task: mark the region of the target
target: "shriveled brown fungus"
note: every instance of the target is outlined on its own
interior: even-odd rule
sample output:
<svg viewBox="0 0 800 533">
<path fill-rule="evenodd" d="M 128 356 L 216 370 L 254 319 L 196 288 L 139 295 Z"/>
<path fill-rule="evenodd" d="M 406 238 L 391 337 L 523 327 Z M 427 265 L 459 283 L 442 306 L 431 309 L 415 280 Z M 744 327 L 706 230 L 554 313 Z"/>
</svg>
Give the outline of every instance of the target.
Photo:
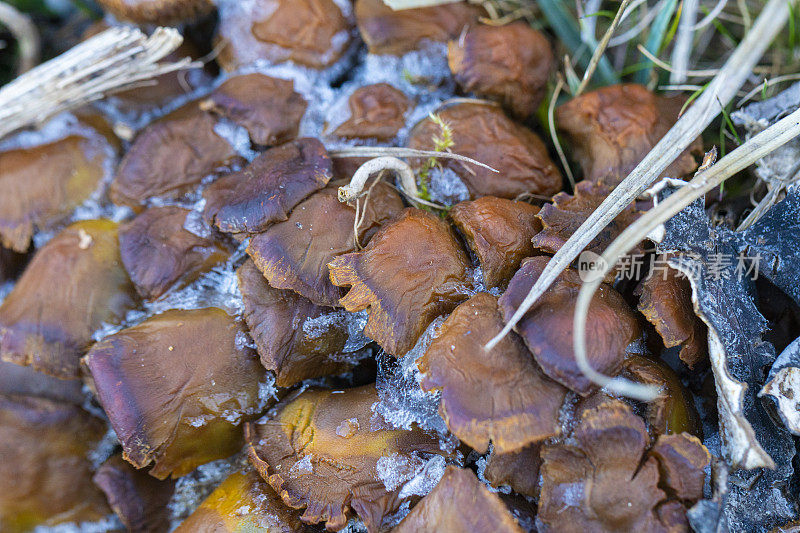
<svg viewBox="0 0 800 533">
<path fill-rule="evenodd" d="M 439 162 L 444 168 L 452 170 L 463 181 L 473 198 L 490 195 L 512 199 L 525 193 L 547 196 L 557 193 L 562 188 L 562 177 L 550 158 L 545 145 L 535 133 L 525 127 L 514 122 L 506 116 L 499 106 L 477 102 L 457 102 L 439 110 L 436 115 L 452 129 L 453 152 L 472 158 L 491 167 L 499 172 L 476 166 L 468 166 L 459 161 L 443 160 Z M 442 135 L 440 126 L 429 117 L 414 126 L 409 136 L 408 147 L 423 150 L 432 150 L 436 148 L 434 138 Z"/>
<path fill-rule="evenodd" d="M 378 232 L 363 251 L 337 256 L 329 265 L 331 282 L 339 287 L 350 286 L 350 290 L 339 302 L 345 309 L 352 312 L 369 308 L 369 318 L 364 333 L 377 342 L 387 352 L 393 355 L 402 355 L 412 348 L 418 338 L 433 319 L 453 309 L 459 301 L 465 299 L 464 290 L 468 264 L 468 260 L 448 225 L 436 216 L 416 208 L 406 208 L 399 217 Z"/>
<path fill-rule="evenodd" d="M 209 186 L 204 193 L 206 203 L 204 216 L 222 231 L 232 233 L 253 233 L 265 230 L 271 224 L 287 219 L 290 211 L 310 194 L 324 187 L 332 177 L 332 164 L 323 145 L 317 139 L 303 138 L 270 149 L 260 155 L 242 170 L 220 179 Z"/>
<path fill-rule="evenodd" d="M 476 533 L 523 533 L 522 529 L 497 494 L 490 492 L 477 478 L 474 473 L 469 470 L 448 465 L 442 478 L 433 490 L 420 502 L 411 511 L 391 532 L 396 533 L 417 533 L 422 532 L 455 533 L 469 532 Z"/>
<path fill-rule="evenodd" d="M 580 372 L 574 357 L 573 344 L 574 307 L 582 282 L 578 273 L 573 269 L 566 269 L 518 324 L 515 329 L 524 340 L 546 375 L 585 397 L 598 387 Z M 628 345 L 641 337 L 641 331 L 637 319 L 624 300 L 610 285 L 602 284 L 591 302 L 587 324 L 588 338 L 588 361 L 593 368 L 608 375 L 615 375 L 622 367 Z M 535 257 L 525 260 L 510 282 L 507 290 L 499 300 L 500 307 L 506 320 L 513 314 L 541 273 L 548 261 L 549 257 Z"/>
<path fill-rule="evenodd" d="M 251 463 L 280 495 L 286 505 L 297 509 L 306 508 L 300 519 L 309 524 L 324 522 L 328 530 L 337 531 L 346 525 L 348 515 L 352 510 L 363 520 L 369 531 L 377 531 L 384 517 L 396 511 L 401 503 L 400 493 L 402 486 L 388 488 L 379 473 L 379 462 L 384 458 L 395 460 L 404 458 L 413 459 L 421 454 L 441 454 L 437 440 L 419 430 L 389 429 L 371 409 L 379 399 L 374 384 L 343 391 L 307 390 L 292 400 L 281 404 L 273 417 L 266 417 L 247 425 L 248 452 Z"/>
<path fill-rule="evenodd" d="M 234 472 L 224 480 L 174 532 L 179 533 L 196 533 L 200 532 L 215 533 L 237 533 L 247 531 L 263 531 L 271 533 L 299 533 L 313 530 L 300 521 L 299 512 L 286 506 L 277 494 L 255 470 L 247 470 L 242 472 Z"/>
<path fill-rule="evenodd" d="M 603 181 L 613 186 L 626 177 L 674 124 L 684 103 L 684 98 L 659 96 L 647 90 L 643 85 L 624 84 L 604 87 L 572 99 L 556 109 L 556 124 L 564 134 L 574 156 L 580 164 L 586 179 Z M 702 158 L 702 143 L 698 137 L 661 175 L 680 178 L 693 172 L 697 167 L 696 157 Z"/>
<path fill-rule="evenodd" d="M 203 178 L 220 170 L 234 160 L 236 154 L 232 146 L 214 131 L 216 120 L 213 116 L 200 110 L 194 101 L 152 123 L 140 132 L 121 161 L 109 191 L 109 196 L 113 202 L 140 210 L 147 199 L 153 197 L 168 199 L 177 199 L 194 189 Z"/>
<path fill-rule="evenodd" d="M 107 337 L 93 346 L 83 361 L 93 381 L 97 394 L 122 445 L 125 459 L 138 468 L 154 463 L 150 474 L 160 479 L 183 476 L 199 465 L 234 454 L 242 445 L 241 422 L 258 414 L 264 406 L 259 398 L 259 383 L 264 381 L 264 371 L 251 349 L 245 346 L 241 338 L 244 333 L 239 323 L 221 309 L 207 308 L 195 310 L 171 310 Z"/>
<path fill-rule="evenodd" d="M 79 380 L 64 380 L 39 372 L 28 366 L 23 366 L 8 362 L 0 361 L 0 394 L 38 397 L 45 398 L 60 403 L 71 403 L 77 405 L 82 405 L 86 398 L 82 391 L 83 383 Z"/>
<path fill-rule="evenodd" d="M 392 139 L 405 124 L 405 114 L 412 103 L 407 96 L 399 90 L 386 83 L 379 83 L 362 87 L 355 90 L 349 99 L 350 117 L 333 131 L 334 135 L 346 138 L 368 139 L 372 138 L 384 141 Z"/>
<path fill-rule="evenodd" d="M 709 465 L 711 457 L 709 452 L 697 437 L 684 433 L 668 435 L 661 435 L 649 452 L 651 456 L 656 458 L 659 464 L 662 482 L 670 495 L 690 504 L 695 503 L 703 497 L 703 490 L 705 478 L 704 468 Z"/>
<path fill-rule="evenodd" d="M 393 54 L 397 55 L 417 49 L 426 41 L 435 42 L 443 42 L 456 37 L 468 26 L 475 23 L 483 13 L 483 9 L 459 2 L 437 6 L 411 9 L 395 10 L 386 5 L 382 0 L 356 0 L 354 10 L 359 31 L 371 54 Z"/>
<path fill-rule="evenodd" d="M 351 42 L 351 26 L 334 0 L 257 0 L 220 10 L 220 21 L 216 38 L 221 48 L 218 61 L 225 70 L 231 71 L 241 66 L 260 60 L 276 63 L 290 60 L 296 63 L 316 69 L 326 68 L 341 58 Z"/>
<path fill-rule="evenodd" d="M 12 149 L 0 152 L 0 243 L 5 247 L 20 252 L 27 251 L 36 230 L 53 230 L 68 217 L 71 212 L 88 198 L 98 187 L 105 174 L 107 166 L 113 162 L 115 155 L 114 148 L 101 134 L 73 135 L 45 144 L 26 148 Z"/>
<path fill-rule="evenodd" d="M 187 283 L 226 259 L 229 255 L 228 250 L 218 241 L 212 238 L 201 237 L 183 228 L 189 210 L 174 206 L 150 207 L 131 221 L 120 227 L 119 236 L 122 261 L 140 295 L 147 299 L 157 299 L 178 282 Z"/>
<path fill-rule="evenodd" d="M 354 208 L 338 200 L 336 184 L 313 194 L 294 209 L 287 220 L 277 223 L 251 238 L 247 252 L 272 286 L 281 289 L 290 289 L 309 299 L 317 305 L 338 306 L 343 290 L 333 285 L 329 278 L 328 263 L 339 255 L 356 251 L 354 230 L 357 224 L 359 245 L 366 244 L 383 223 L 393 218 L 403 210 L 403 203 L 398 193 L 388 184 L 381 182 L 372 188 L 360 211 L 358 225 Z"/>
<path fill-rule="evenodd" d="M 558 434 L 558 415 L 566 393 L 566 389 L 543 375 L 520 339 L 513 332 L 506 337 L 491 352 L 484 351 L 483 345 L 496 335 L 504 325 L 495 297 L 486 293 L 479 293 L 457 307 L 442 325 L 440 331 L 418 363 L 422 376 L 421 387 L 425 390 L 442 390 L 440 413 L 453 434 L 480 453 L 485 453 L 491 441 L 497 453 L 517 451 L 530 444 Z"/>
<path fill-rule="evenodd" d="M 500 103 L 514 115 L 523 120 L 533 114 L 544 96 L 549 76 L 554 64 L 553 55 L 547 38 L 524 21 L 519 21 L 504 25 L 475 25 L 448 43 L 448 61 L 451 71 L 460 87 L 465 91 Z"/>
<path fill-rule="evenodd" d="M 237 271 L 238 281 L 244 304 L 244 319 L 256 344 L 262 364 L 276 375 L 275 384 L 280 387 L 289 387 L 304 380 L 344 372 L 348 367 L 347 363 L 335 360 L 335 356 L 342 354 L 348 339 L 348 329 L 343 317 L 344 311 L 318 306 L 294 292 L 271 287 L 252 261 L 248 260 Z"/>
<path fill-rule="evenodd" d="M 473 201 L 462 202 L 454 206 L 449 212 L 450 219 L 466 238 L 470 247 L 477 257 L 482 269 L 485 284 L 487 288 L 505 286 L 524 258 L 531 256 L 534 252 L 531 240 L 542 227 L 536 216 L 539 208 L 523 202 L 517 202 L 491 196 L 486 196 Z"/>
<path fill-rule="evenodd" d="M 170 480 L 158 480 L 143 471 L 137 470 L 122 458 L 119 453 L 108 458 L 98 469 L 93 478 L 94 483 L 104 492 L 111 507 L 130 533 L 154 533 L 170 529 L 167 505 L 174 491 L 174 482 Z"/>
<path fill-rule="evenodd" d="M 294 91 L 294 81 L 271 77 L 258 73 L 253 73 L 231 77 L 217 88 L 209 97 L 200 104 L 203 108 L 228 119 L 244 127 L 255 144 L 271 146 L 284 143 L 293 139 L 297 136 L 301 120 L 308 105 L 303 96 Z"/>
<path fill-rule="evenodd" d="M 486 480 L 494 487 L 510 486 L 514 492 L 533 498 L 539 498 L 539 471 L 541 464 L 540 454 L 542 443 L 534 443 L 518 451 L 501 454 L 494 449 L 488 459 L 483 473 Z"/>
<path fill-rule="evenodd" d="M 92 334 L 105 323 L 117 323 L 135 304 L 135 290 L 122 265 L 119 249 L 117 223 L 107 220 L 89 220 L 72 224 L 58 234 L 38 251 L 10 294 L 0 307 L 0 356 L 3 360 L 30 366 L 45 373 L 65 379 L 78 378 L 79 360 L 92 342 Z"/>
<path fill-rule="evenodd" d="M 141 24 L 171 25 L 189 21 L 210 13 L 214 7 L 212 0 L 98 0 L 101 6 L 117 18 Z"/>
</svg>

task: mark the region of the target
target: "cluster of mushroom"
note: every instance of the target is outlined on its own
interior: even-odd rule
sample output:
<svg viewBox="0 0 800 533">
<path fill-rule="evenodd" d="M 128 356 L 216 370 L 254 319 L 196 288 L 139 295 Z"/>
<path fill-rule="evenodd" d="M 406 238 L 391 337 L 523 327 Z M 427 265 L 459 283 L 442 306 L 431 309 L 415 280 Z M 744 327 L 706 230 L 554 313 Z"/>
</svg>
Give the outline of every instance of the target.
<svg viewBox="0 0 800 533">
<path fill-rule="evenodd" d="M 131 531 L 167 531 L 175 480 L 210 462 L 245 453 L 248 463 L 225 479 L 179 527 L 178 531 L 291 531 L 342 530 L 355 517 L 373 531 L 687 530 L 686 509 L 701 497 L 709 455 L 697 437 L 691 402 L 673 370 L 645 352 L 646 319 L 689 367 L 704 362 L 704 332 L 692 314 L 687 284 L 673 274 L 641 284 L 638 314 L 608 280 L 596 294 L 589 312 L 589 363 L 599 371 L 661 386 L 665 394 L 646 406 L 611 397 L 582 375 L 572 353 L 572 319 L 580 281 L 578 270 L 568 269 L 499 345 L 488 353 L 483 346 L 500 331 L 557 249 L 676 119 L 680 104 L 633 85 L 606 87 L 571 100 L 557 110 L 557 123 L 585 178 L 570 196 L 542 138 L 525 124 L 541 103 L 554 60 L 547 37 L 520 21 L 500 27 L 482 23 L 480 8 L 464 3 L 394 12 L 378 0 L 254 0 L 219 3 L 220 83 L 175 108 L 176 84 L 147 95 L 119 94 L 116 105 L 167 109 L 130 139 L 120 140 L 98 112 L 83 109 L 34 142 L 28 133 L 0 143 L 0 280 L 8 291 L 0 306 L 0 473 L 10 483 L 0 494 L 0 530 L 24 532 L 38 525 L 99 520 L 112 512 Z M 257 66 L 292 65 L 307 73 L 422 51 L 447 57 L 449 83 L 430 91 L 479 97 L 436 103 L 436 115 L 409 124 L 427 89 L 408 90 L 409 82 L 346 85 L 349 116 L 317 138 L 302 136 L 313 102 L 293 77 Z M 408 161 L 418 174 L 433 170 L 467 191 L 443 211 L 411 207 L 387 175 L 370 182 L 357 206 L 339 201 L 338 189 L 352 177 L 353 161 L 328 152 L 334 140 L 375 147 L 402 140 L 408 148 L 435 150 L 442 122 L 451 130 L 450 151 L 478 160 L 499 172 L 449 159 Z M 401 427 L 377 413 L 374 356 L 379 350 L 399 360 L 415 356 L 413 349 L 437 317 L 444 317 L 418 360 L 419 388 L 439 397 L 439 413 L 457 446 L 444 445 L 444 436 L 417 426 Z M 114 16 L 144 24 L 187 21 L 215 8 L 208 0 L 101 1 Z M 599 251 L 646 207 L 631 205 L 590 247 Z M 678 178 L 694 171 L 697 142 L 669 170 Z M 225 136 L 221 123 L 247 132 L 247 151 Z M 119 442 L 106 454 L 107 422 Z M 530 198 L 553 198 L 540 209 Z M 226 307 L 218 293 L 233 297 Z"/>
</svg>

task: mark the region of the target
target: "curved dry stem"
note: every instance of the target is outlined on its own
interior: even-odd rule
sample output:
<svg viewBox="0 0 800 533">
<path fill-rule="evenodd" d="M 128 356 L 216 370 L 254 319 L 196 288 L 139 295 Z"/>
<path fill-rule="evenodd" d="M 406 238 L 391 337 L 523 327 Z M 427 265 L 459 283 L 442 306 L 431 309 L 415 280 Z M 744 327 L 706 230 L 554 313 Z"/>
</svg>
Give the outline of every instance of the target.
<svg viewBox="0 0 800 533">
<path fill-rule="evenodd" d="M 451 152 L 443 152 L 395 147 L 349 147 L 351 148 L 329 150 L 329 155 L 332 157 L 346 158 L 344 157 L 375 157 L 392 156 L 397 158 L 402 157 L 433 157 L 445 159 L 451 159 L 476 165 L 499 174 L 499 171 L 485 164 L 471 158 Z"/>
<path fill-rule="evenodd" d="M 752 138 L 713 165 L 699 172 L 693 179 L 645 214 L 623 231 L 606 249 L 598 262 L 600 269 L 595 279 L 584 282 L 579 293 L 574 314 L 574 347 L 576 362 L 586 377 L 599 385 L 604 386 L 613 392 L 644 401 L 653 400 L 658 393 L 653 388 L 604 375 L 592 369 L 587 358 L 586 327 L 591 300 L 605 277 L 614 267 L 619 259 L 630 251 L 653 231 L 673 216 L 724 181 L 786 143 L 800 134 L 800 111 L 799 109 Z"/>
<path fill-rule="evenodd" d="M 615 32 L 621 20 L 622 15 L 631 0 L 622 0 L 621 4 L 610 26 L 604 35 L 594 52 L 580 84 L 575 94 L 576 97 L 582 93 L 588 85 L 595 70 L 608 45 L 611 38 Z"/>
<path fill-rule="evenodd" d="M 351 203 L 361 196 L 367 181 L 371 175 L 387 170 L 392 170 L 396 172 L 400 179 L 401 187 L 405 193 L 414 198 L 419 197 L 419 192 L 417 187 L 415 174 L 409 164 L 397 158 L 385 156 L 372 159 L 361 165 L 354 174 L 351 180 L 347 185 L 339 187 L 338 192 L 338 198 L 340 202 Z"/>
<path fill-rule="evenodd" d="M 662 173 L 710 123 L 736 94 L 773 39 L 781 30 L 788 19 L 789 7 L 798 0 L 769 0 L 751 29 L 707 88 L 639 164 L 609 195 L 553 256 L 521 304 L 501 332 L 484 347 L 491 350 L 502 338 L 506 336 L 545 291 L 599 233 L 610 222 L 651 184 L 660 177 Z"/>
<path fill-rule="evenodd" d="M 0 24 L 5 25 L 13 35 L 17 41 L 19 48 L 19 60 L 17 70 L 17 75 L 23 74 L 35 67 L 39 60 L 41 47 L 39 34 L 35 25 L 29 17 L 12 6 L 4 2 L 0 2 Z"/>
</svg>

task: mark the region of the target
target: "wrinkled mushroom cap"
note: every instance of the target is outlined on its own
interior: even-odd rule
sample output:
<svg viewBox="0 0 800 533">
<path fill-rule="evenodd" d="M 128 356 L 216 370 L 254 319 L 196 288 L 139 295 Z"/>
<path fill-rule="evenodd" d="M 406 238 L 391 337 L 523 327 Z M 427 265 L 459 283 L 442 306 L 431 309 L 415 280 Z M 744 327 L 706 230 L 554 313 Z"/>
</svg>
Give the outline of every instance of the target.
<svg viewBox="0 0 800 533">
<path fill-rule="evenodd" d="M 184 475 L 203 463 L 229 456 L 240 448 L 242 441 L 240 422 L 259 413 L 263 407 L 259 398 L 259 383 L 264 381 L 264 372 L 252 350 L 244 345 L 240 336 L 244 334 L 240 324 L 220 309 L 171 310 L 107 337 L 93 346 L 83 361 L 94 382 L 98 397 L 123 447 L 124 457 L 139 469 L 154 463 L 150 474 L 160 479 Z"/>
<path fill-rule="evenodd" d="M 541 464 L 540 454 L 542 443 L 534 443 L 518 451 L 506 453 L 498 453 L 496 449 L 489 455 L 483 475 L 493 487 L 510 486 L 514 492 L 518 493 L 531 498 L 539 498 L 539 471 Z"/>
<path fill-rule="evenodd" d="M 482 347 L 501 331 L 504 324 L 495 297 L 486 293 L 478 293 L 455 309 L 442 325 L 438 335 L 418 362 L 422 376 L 421 387 L 425 390 L 442 390 L 440 412 L 451 432 L 468 445 L 481 453 L 485 453 L 492 441 L 495 451 L 502 453 L 520 450 L 530 443 L 540 441 L 557 434 L 559 412 L 567 390 L 543 375 L 520 339 L 512 332 L 488 353 Z"/>
<path fill-rule="evenodd" d="M 562 188 L 562 177 L 550 158 L 545 145 L 535 133 L 509 119 L 498 106 L 475 101 L 455 103 L 437 111 L 437 115 L 452 128 L 453 145 L 451 151 L 474 159 L 491 167 L 499 172 L 452 160 L 439 161 L 442 166 L 455 172 L 467 187 L 472 198 L 490 195 L 512 199 L 526 192 L 550 197 Z M 441 137 L 442 133 L 439 125 L 427 117 L 412 128 L 407 144 L 409 148 L 424 150 L 435 150 L 434 137 Z"/>
<path fill-rule="evenodd" d="M 649 453 L 658 460 L 662 481 L 674 497 L 692 504 L 702 498 L 705 478 L 705 469 L 710 463 L 711 457 L 709 452 L 697 437 L 684 433 L 679 434 L 661 435 Z"/>
<path fill-rule="evenodd" d="M 388 353 L 400 356 L 413 347 L 417 339 L 434 318 L 453 309 L 463 296 L 468 260 L 448 225 L 436 216 L 415 208 L 407 208 L 402 214 L 376 234 L 364 250 L 338 256 L 329 265 L 331 282 L 339 287 L 350 286 L 350 290 L 339 302 L 348 311 L 359 311 L 369 308 L 369 318 L 364 333 L 377 342 Z"/>
<path fill-rule="evenodd" d="M 118 225 L 110 220 L 88 220 L 72 224 L 60 232 L 38 251 L 12 291 L 0 307 L 0 356 L 3 360 L 30 366 L 45 373 L 65 379 L 78 378 L 79 360 L 92 341 L 92 334 L 105 323 L 118 323 L 129 309 L 135 306 L 135 290 L 122 265 L 118 241 Z"/>
<path fill-rule="evenodd" d="M 386 83 L 380 83 L 361 87 L 355 90 L 349 98 L 350 117 L 336 128 L 333 134 L 341 137 L 353 139 L 365 139 L 374 138 L 384 142 L 392 139 L 405 124 L 405 115 L 411 105 L 409 98 L 399 90 Z"/>
<path fill-rule="evenodd" d="M 515 328 L 533 354 L 542 369 L 549 377 L 585 397 L 598 387 L 582 374 L 574 358 L 573 343 L 574 308 L 582 282 L 577 271 L 570 269 L 565 270 L 522 319 Z M 641 330 L 636 318 L 620 294 L 604 283 L 598 289 L 591 302 L 587 322 L 587 354 L 590 365 L 598 371 L 607 375 L 615 375 L 621 368 L 629 345 L 641 336 Z M 505 321 L 511 317 L 538 278 L 548 261 L 549 257 L 533 257 L 525 260 L 510 282 L 508 288 L 499 301 Z"/>
<path fill-rule="evenodd" d="M 191 20 L 210 13 L 213 9 L 214 5 L 211 0 L 98 0 L 102 7 L 119 19 L 126 20 L 140 24 L 172 25 Z"/>
</svg>

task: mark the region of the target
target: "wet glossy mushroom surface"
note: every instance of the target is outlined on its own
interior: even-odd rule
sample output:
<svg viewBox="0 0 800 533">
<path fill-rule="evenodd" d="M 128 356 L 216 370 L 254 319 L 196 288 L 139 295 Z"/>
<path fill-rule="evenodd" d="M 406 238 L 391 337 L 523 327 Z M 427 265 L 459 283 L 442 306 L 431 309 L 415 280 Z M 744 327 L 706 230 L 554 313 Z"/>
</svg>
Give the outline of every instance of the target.
<svg viewBox="0 0 800 533">
<path fill-rule="evenodd" d="M 259 397 L 259 384 L 264 382 L 264 373 L 253 350 L 247 347 L 242 326 L 220 308 L 207 308 L 192 310 L 171 310 L 109 336 L 93 346 L 83 361 L 90 374 L 99 399 L 123 447 L 125 459 L 140 469 L 154 463 L 149 473 L 160 479 L 184 475 L 199 465 L 234 454 L 242 444 L 241 422 L 258 414 L 265 406 Z"/>
<path fill-rule="evenodd" d="M 505 453 L 499 453 L 493 450 L 486 462 L 483 474 L 486 480 L 494 487 L 508 486 L 515 492 L 531 498 L 538 498 L 540 485 L 539 480 L 539 471 L 541 464 L 541 459 L 540 455 L 542 443 L 534 443 L 518 451 Z"/>
<path fill-rule="evenodd" d="M 188 21 L 210 13 L 214 6 L 212 0 L 98 0 L 102 7 L 119 19 L 126 20 L 140 24 L 151 24 L 170 25 Z"/>
<path fill-rule="evenodd" d="M 364 333 L 377 342 L 388 354 L 401 355 L 408 351 L 434 318 L 453 309 L 459 301 L 465 299 L 465 290 L 468 260 L 448 225 L 434 215 L 415 208 L 407 208 L 391 223 L 383 227 L 363 250 L 338 256 L 329 264 L 330 278 L 334 285 L 351 288 L 339 302 L 347 311 L 369 310 L 369 317 Z"/>
<path fill-rule="evenodd" d="M 499 106 L 476 101 L 455 103 L 437 111 L 438 117 L 451 127 L 453 143 L 452 151 L 479 161 L 498 171 L 497 173 L 485 168 L 450 160 L 440 162 L 442 166 L 455 172 L 467 187 L 472 198 L 491 195 L 499 197 L 513 199 L 525 192 L 549 197 L 561 190 L 562 178 L 540 138 L 530 130 L 507 117 Z M 442 135 L 440 126 L 428 118 L 415 125 L 411 132 L 407 145 L 411 148 L 423 150 L 435 150 L 434 138 Z"/>
<path fill-rule="evenodd" d="M 333 134 L 341 137 L 353 139 L 365 139 L 372 138 L 384 141 L 392 139 L 405 124 L 405 115 L 411 105 L 409 98 L 401 91 L 386 83 L 380 83 L 361 87 L 355 90 L 348 100 L 350 115 L 348 119 L 334 130 Z"/>
<path fill-rule="evenodd" d="M 45 373 L 65 379 L 78 378 L 79 359 L 87 350 L 92 341 L 92 334 L 105 323 L 118 323 L 129 309 L 136 305 L 135 290 L 122 264 L 119 248 L 117 223 L 107 220 L 89 220 L 72 224 L 59 233 L 36 253 L 27 268 L 0 307 L 0 356 L 3 360 L 30 366 Z"/>
</svg>

